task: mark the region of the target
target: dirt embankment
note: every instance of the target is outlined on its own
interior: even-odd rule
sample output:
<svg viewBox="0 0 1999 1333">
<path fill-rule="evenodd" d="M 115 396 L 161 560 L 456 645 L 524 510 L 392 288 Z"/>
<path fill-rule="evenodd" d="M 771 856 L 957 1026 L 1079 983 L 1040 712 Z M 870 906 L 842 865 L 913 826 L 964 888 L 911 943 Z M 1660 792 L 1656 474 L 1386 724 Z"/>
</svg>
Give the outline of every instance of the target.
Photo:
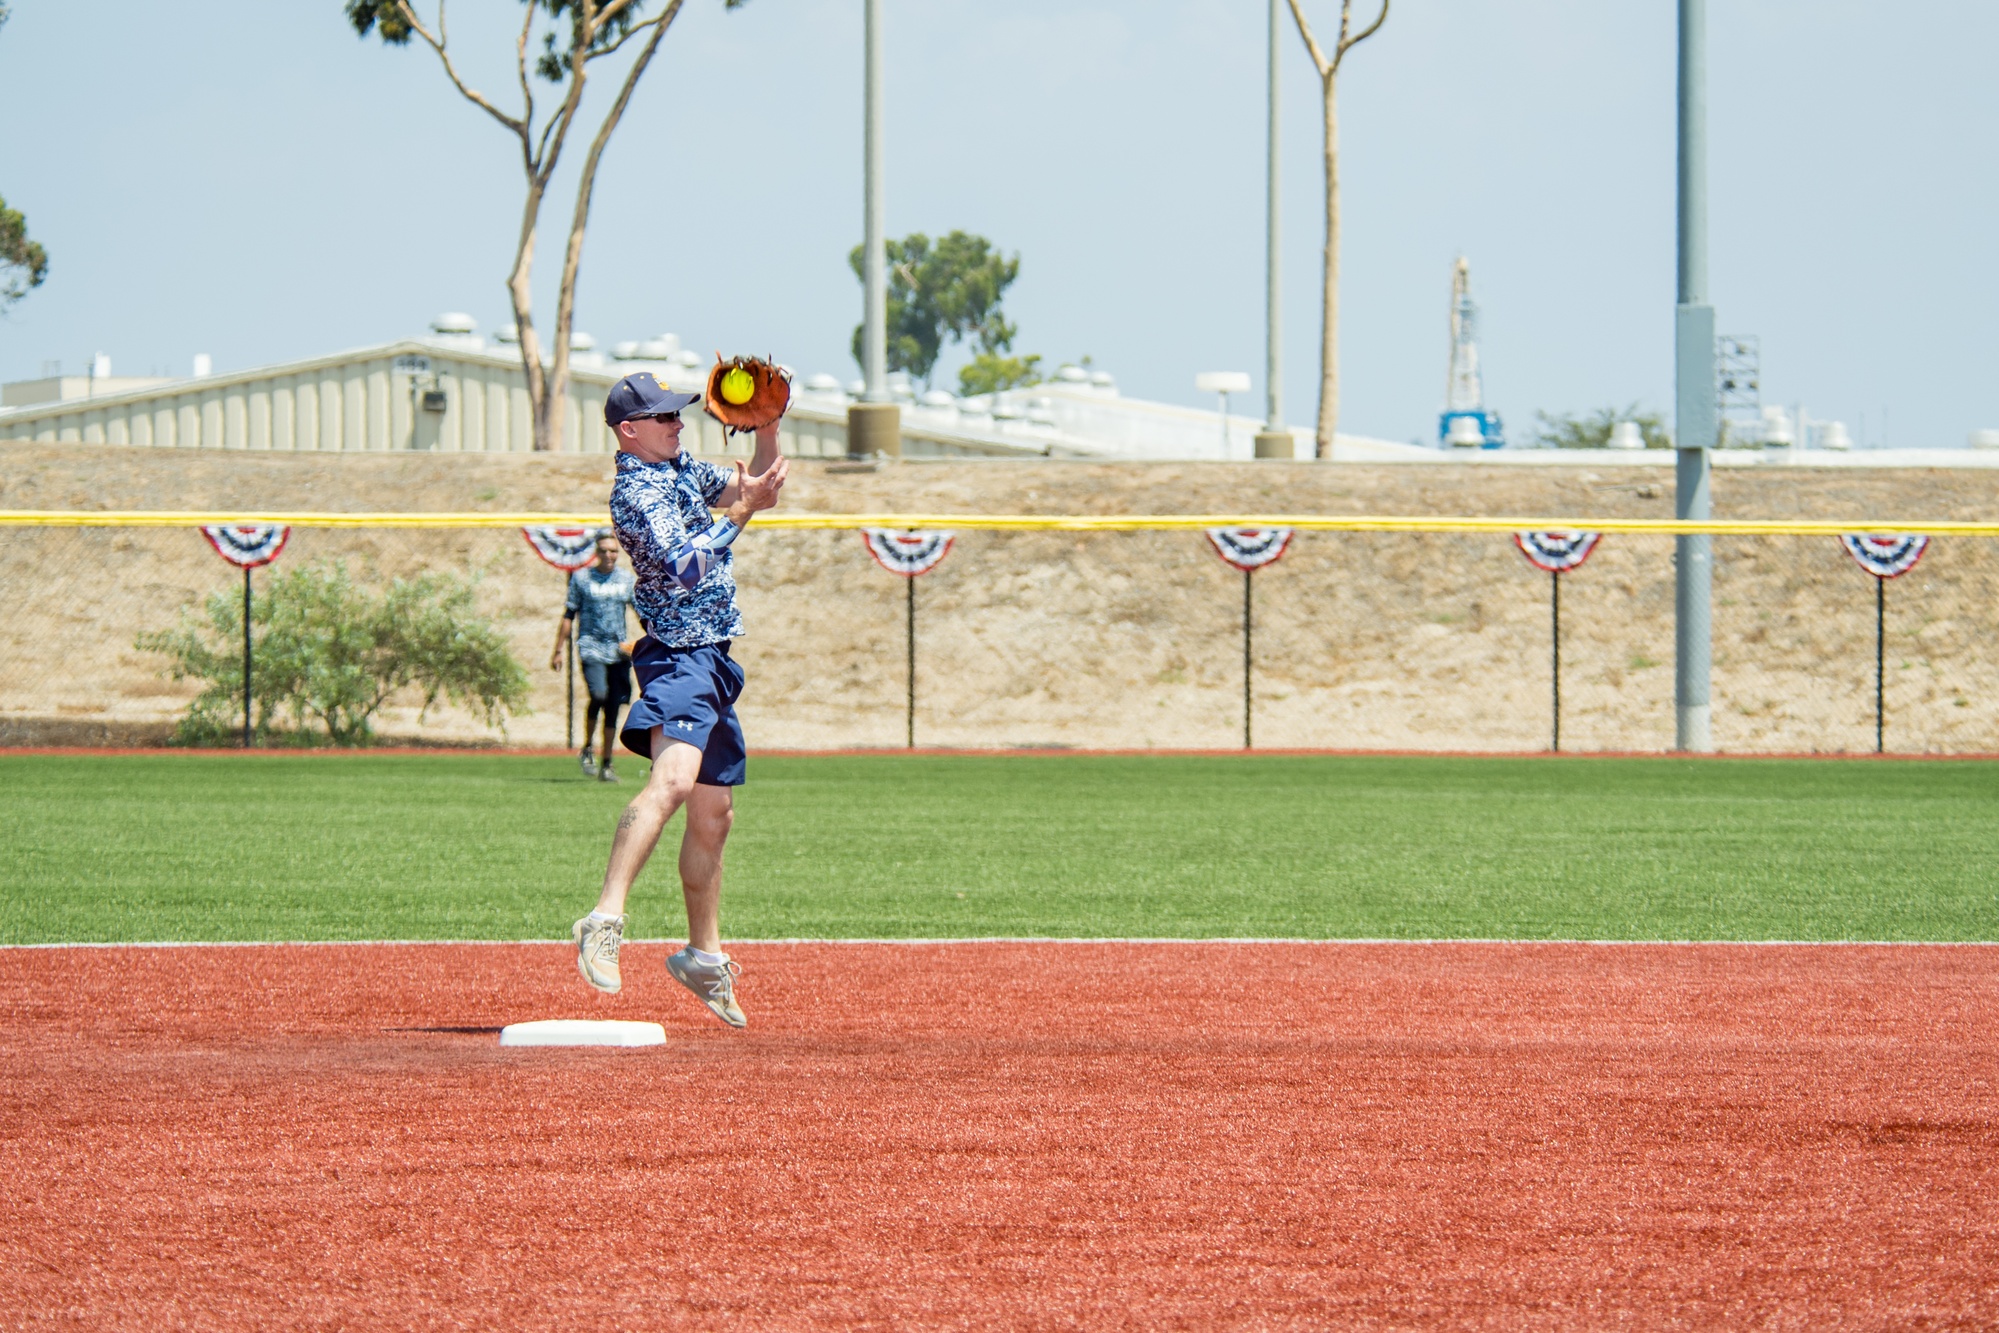
<svg viewBox="0 0 1999 1333">
<path fill-rule="evenodd" d="M 1243 580 L 1193 534 L 969 534 L 918 587 L 917 742 L 951 746 L 1226 747 L 1243 741 Z M 1503 536 L 1304 534 L 1254 581 L 1254 731 L 1258 747 L 1539 749 L 1551 740 L 1550 577 L 1530 569 Z M 912 462 L 865 471 L 801 460 L 786 494 L 787 508 L 827 512 L 1238 512 L 1671 516 L 1670 472 L 1553 467 Z M 102 743 L 161 737 L 192 691 L 131 642 L 236 580 L 194 534 L 172 529 L 0 529 L 0 560 L 12 608 L 0 636 L 0 741 Z M 605 457 L 266 455 L 0 445 L 0 508 L 587 512 L 603 507 L 611 471 Z M 802 748 L 903 743 L 905 584 L 872 564 L 854 533 L 753 530 L 736 548 L 748 634 L 737 646 L 752 681 L 742 709 L 755 746 Z M 1874 583 L 1823 537 L 1715 540 L 1715 735 L 1726 750 L 1856 750 L 1873 748 Z M 1563 748 L 1659 749 L 1672 742 L 1673 583 L 1670 539 L 1613 537 L 1561 587 Z M 1888 747 L 1914 751 L 1999 750 L 1999 650 L 1992 645 L 1999 555 L 1986 540 L 1938 540 L 1917 572 L 1888 586 Z M 385 577 L 423 567 L 472 568 L 538 681 L 533 712 L 509 725 L 515 742 L 560 743 L 565 733 L 562 676 L 545 670 L 562 584 L 514 532 L 299 529 L 283 562 L 336 557 Z M 1999 473 L 1980 471 L 1720 471 L 1713 484 L 1721 517 L 1993 518 L 1999 511 Z M 463 742 L 488 734 L 449 709 L 421 723 L 408 705 L 384 716 L 385 734 Z"/>
</svg>

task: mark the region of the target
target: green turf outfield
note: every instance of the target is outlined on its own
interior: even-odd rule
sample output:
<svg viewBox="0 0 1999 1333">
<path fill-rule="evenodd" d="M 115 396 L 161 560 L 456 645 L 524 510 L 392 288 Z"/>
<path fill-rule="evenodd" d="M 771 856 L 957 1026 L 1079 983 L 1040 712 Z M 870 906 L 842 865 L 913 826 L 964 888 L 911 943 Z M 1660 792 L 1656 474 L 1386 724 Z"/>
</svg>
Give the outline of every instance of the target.
<svg viewBox="0 0 1999 1333">
<path fill-rule="evenodd" d="M 878 756 L 755 759 L 730 850 L 724 928 L 731 937 L 1051 935 L 1999 940 L 1999 763 L 1292 757 Z M 0 942 L 557 937 L 592 903 L 613 821 L 643 765 L 619 788 L 583 781 L 567 759 L 509 756 L 0 756 Z M 650 866 L 632 902 L 633 935 L 671 935 L 682 929 L 670 850 Z"/>
</svg>

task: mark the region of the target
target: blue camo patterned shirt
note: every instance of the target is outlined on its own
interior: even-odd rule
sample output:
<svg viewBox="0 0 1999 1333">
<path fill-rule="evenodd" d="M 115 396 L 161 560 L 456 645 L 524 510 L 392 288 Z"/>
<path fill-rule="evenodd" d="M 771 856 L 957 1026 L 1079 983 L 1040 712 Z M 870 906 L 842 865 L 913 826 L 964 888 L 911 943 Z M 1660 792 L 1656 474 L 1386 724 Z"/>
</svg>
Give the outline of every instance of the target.
<svg viewBox="0 0 1999 1333">
<path fill-rule="evenodd" d="M 566 613 L 574 617 L 578 658 L 587 663 L 614 663 L 622 660 L 621 642 L 627 637 L 626 607 L 633 603 L 635 580 L 631 570 L 619 568 L 605 574 L 592 565 L 571 574 L 566 601 Z"/>
<path fill-rule="evenodd" d="M 691 590 L 683 589 L 671 574 L 669 555 L 712 524 L 711 507 L 735 474 L 710 463 L 681 455 L 666 463 L 648 463 L 622 451 L 618 455 L 609 511 L 619 540 L 632 561 L 636 577 L 634 604 L 652 639 L 669 648 L 696 647 L 735 638 L 745 633 L 736 603 L 732 550 L 720 550 L 704 578 Z"/>
</svg>

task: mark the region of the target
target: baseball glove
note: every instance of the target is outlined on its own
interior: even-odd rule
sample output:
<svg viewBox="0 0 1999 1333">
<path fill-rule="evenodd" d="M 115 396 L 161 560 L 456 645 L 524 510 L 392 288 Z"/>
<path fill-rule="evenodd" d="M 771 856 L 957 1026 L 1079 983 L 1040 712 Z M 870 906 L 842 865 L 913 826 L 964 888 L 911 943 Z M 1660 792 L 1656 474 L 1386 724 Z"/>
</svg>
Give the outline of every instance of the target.
<svg viewBox="0 0 1999 1333">
<path fill-rule="evenodd" d="M 730 431 L 752 431 L 776 422 L 786 411 L 790 396 L 789 373 L 769 360 L 742 356 L 725 363 L 719 353 L 707 381 L 704 406 L 708 413 Z"/>
</svg>

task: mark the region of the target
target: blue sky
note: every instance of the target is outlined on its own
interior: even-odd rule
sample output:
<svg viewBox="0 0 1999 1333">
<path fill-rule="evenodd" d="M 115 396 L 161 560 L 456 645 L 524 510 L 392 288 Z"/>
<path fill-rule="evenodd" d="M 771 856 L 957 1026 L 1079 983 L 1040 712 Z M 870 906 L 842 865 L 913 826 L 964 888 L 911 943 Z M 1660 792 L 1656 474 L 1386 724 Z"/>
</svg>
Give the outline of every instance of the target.
<svg viewBox="0 0 1999 1333">
<path fill-rule="evenodd" d="M 429 53 L 356 40 L 334 0 L 207 0 L 202 6 L 20 0 L 0 39 L 0 191 L 51 252 L 50 280 L 0 322 L 0 380 L 33 377 L 52 359 L 74 372 L 101 349 L 119 373 L 184 372 L 196 351 L 228 370 L 416 333 L 441 309 L 467 309 L 488 329 L 507 318 L 502 286 L 519 217 L 520 174 L 503 133 L 449 90 Z M 1487 397 L 1524 436 L 1536 412 L 1671 402 L 1674 7 L 1670 0 L 1399 0 L 1380 35 L 1350 55 L 1341 97 L 1345 173 L 1344 430 L 1395 438 L 1430 437 L 1443 388 L 1450 263 L 1464 251 L 1482 308 Z M 1264 7 L 1260 0 L 886 0 L 890 233 L 968 228 L 1023 256 L 1009 304 L 1024 349 L 1058 361 L 1088 353 L 1132 394 L 1193 403 L 1198 370 L 1248 369 L 1262 382 Z M 1713 294 L 1722 331 L 1762 337 L 1765 397 L 1845 421 L 1864 444 L 1893 445 L 1951 446 L 1999 419 L 1993 364 L 1999 278 L 1988 258 L 1999 113 L 1999 5 L 1924 0 L 1890 8 L 1847 0 L 1712 0 Z M 689 0 L 606 159 L 584 262 L 578 325 L 607 343 L 672 330 L 701 350 L 771 352 L 805 370 L 853 374 L 847 348 L 860 297 L 844 258 L 860 233 L 860 0 Z M 1287 34 L 1285 147 L 1286 417 L 1308 423 L 1315 408 L 1320 185 L 1317 83 L 1295 34 Z M 452 36 L 474 80 L 504 95 L 514 3 L 458 0 Z M 574 182 L 565 171 L 543 220 L 541 310 L 546 319 Z"/>
</svg>

